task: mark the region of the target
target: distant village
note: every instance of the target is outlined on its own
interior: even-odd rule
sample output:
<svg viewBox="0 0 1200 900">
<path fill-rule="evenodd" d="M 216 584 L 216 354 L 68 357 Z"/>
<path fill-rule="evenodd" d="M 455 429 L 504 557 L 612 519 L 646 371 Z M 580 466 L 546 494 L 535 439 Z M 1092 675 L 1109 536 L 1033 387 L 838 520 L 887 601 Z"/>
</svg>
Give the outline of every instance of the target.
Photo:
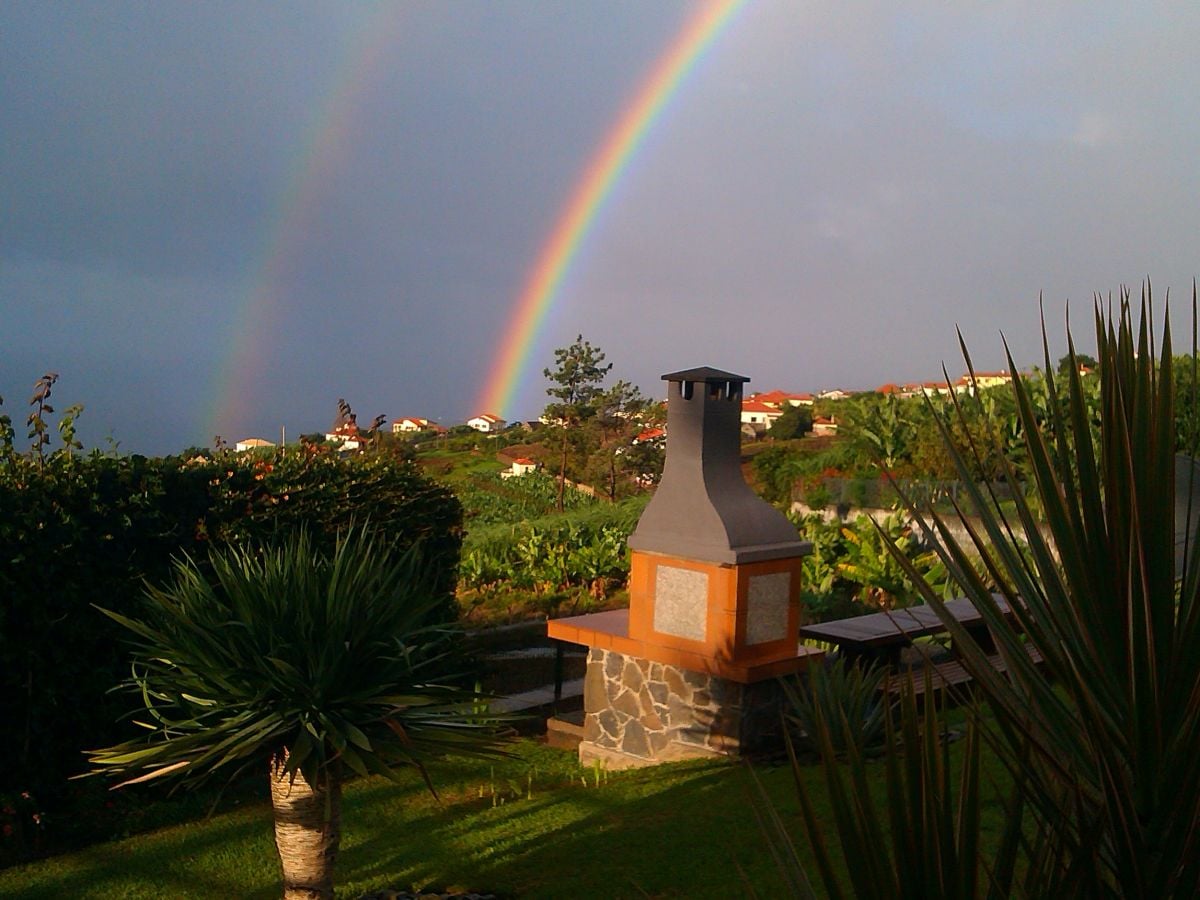
<svg viewBox="0 0 1200 900">
<path fill-rule="evenodd" d="M 1011 373 L 1002 371 L 965 374 L 954 382 L 939 381 L 901 384 L 887 383 L 867 392 L 830 389 L 815 393 L 793 393 L 780 390 L 752 393 L 742 401 L 741 418 L 743 436 L 749 439 L 763 436 L 788 407 L 812 406 L 818 401 L 834 401 L 847 399 L 863 392 L 901 398 L 947 396 L 1004 385 L 1012 381 Z M 363 442 L 364 431 L 350 414 L 324 434 L 325 441 L 347 451 L 357 450 Z M 402 436 L 446 435 L 451 429 L 429 419 L 420 417 L 402 417 L 390 422 L 390 433 Z M 460 424 L 482 434 L 497 434 L 515 426 L 530 429 L 547 423 L 544 417 L 541 421 L 511 423 L 493 413 L 481 413 Z M 837 419 L 831 416 L 813 416 L 812 433 L 816 436 L 837 434 Z M 665 440 L 665 424 L 648 428 L 634 438 L 634 443 L 645 443 Z M 273 442 L 255 437 L 236 441 L 235 449 L 240 452 L 276 446 Z M 536 464 L 528 460 L 518 460 L 531 467 Z M 375 428 L 385 423 L 378 419 Z"/>
</svg>

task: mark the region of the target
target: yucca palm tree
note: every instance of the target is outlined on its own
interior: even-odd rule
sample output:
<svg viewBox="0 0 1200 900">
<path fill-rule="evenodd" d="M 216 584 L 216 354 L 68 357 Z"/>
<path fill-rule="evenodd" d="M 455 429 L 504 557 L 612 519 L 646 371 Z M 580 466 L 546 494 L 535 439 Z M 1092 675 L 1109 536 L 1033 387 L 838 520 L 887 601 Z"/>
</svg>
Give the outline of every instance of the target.
<svg viewBox="0 0 1200 900">
<path fill-rule="evenodd" d="M 136 635 L 132 675 L 127 684 L 144 702 L 144 737 L 88 753 L 94 772 L 120 777 L 123 785 L 163 778 L 200 780 L 260 769 L 269 778 L 285 898 L 332 897 L 333 867 L 339 844 L 341 785 L 347 775 L 378 774 L 398 780 L 397 765 L 414 765 L 424 773 L 425 760 L 447 752 L 476 753 L 496 750 L 495 729 L 475 716 L 474 694 L 449 685 L 443 638 L 420 623 L 435 600 L 417 550 L 399 553 L 362 527 L 340 537 L 332 553 L 319 553 L 304 532 L 268 548 L 213 551 L 203 567 L 190 559 L 179 560 L 167 586 L 147 588 L 144 614 L 138 620 L 104 611 Z"/>
<path fill-rule="evenodd" d="M 1137 322 L 1126 292 L 1115 310 L 1097 304 L 1095 319 L 1100 382 L 1099 431 L 1068 333 L 1071 361 L 1065 397 L 1047 379 L 1048 410 L 1038 411 L 1023 377 L 1012 381 L 1040 517 L 1017 491 L 1015 517 L 1003 514 L 999 500 L 970 478 L 986 448 L 955 443 L 955 421 L 939 416 L 943 438 L 969 493 L 969 511 L 957 511 L 972 540 L 964 547 L 943 515 L 911 506 L 957 585 L 981 611 L 1008 672 L 997 672 L 985 649 L 945 610 L 942 595 L 920 579 L 900 547 L 893 554 L 946 624 L 983 704 L 969 709 L 968 740 L 957 788 L 945 776 L 949 758 L 929 722 L 918 731 L 916 704 L 906 698 L 901 713 L 902 742 L 887 741 L 891 835 L 879 831 L 860 754 L 852 755 L 848 778 L 834 768 L 833 736 L 854 737 L 843 720 L 819 724 L 840 840 L 857 896 L 1194 898 L 1200 896 L 1200 550 L 1194 524 L 1200 509 L 1200 468 L 1191 463 L 1197 448 L 1177 445 L 1175 404 L 1197 404 L 1197 396 L 1175 397 L 1170 328 L 1164 325 L 1156 347 L 1147 285 Z M 1004 802 L 1007 821 L 1001 840 L 980 863 L 978 748 L 982 742 L 1011 774 L 1012 792 Z M 844 891 L 825 854 L 824 829 L 803 797 L 805 817 L 831 897 Z M 992 593 L 998 587 L 1014 617 L 1010 620 Z M 1005 461 L 1007 480 L 1016 481 L 1014 468 Z M 1047 345 L 1045 372 L 1053 371 Z"/>
<path fill-rule="evenodd" d="M 925 598 L 942 616 L 995 720 L 987 732 L 1000 756 L 1026 787 L 1024 798 L 1044 840 L 1031 862 L 1065 892 L 1076 896 L 1160 898 L 1200 896 L 1200 602 L 1200 545 L 1193 534 L 1180 577 L 1175 565 L 1176 452 L 1175 428 L 1175 404 L 1196 402 L 1196 398 L 1175 398 L 1169 323 L 1155 346 L 1149 285 L 1136 324 L 1127 292 L 1115 312 L 1097 304 L 1095 321 L 1100 380 L 1100 439 L 1094 441 L 1087 395 L 1068 333 L 1071 370 L 1066 397 L 1058 397 L 1053 380 L 1047 380 L 1053 441 L 1044 437 L 1026 384 L 1016 376 L 1012 385 L 1025 432 L 1030 466 L 1048 537 L 1027 503 L 1016 494 L 1017 524 L 1029 553 L 1021 552 L 996 500 L 974 486 L 972 499 L 982 525 L 972 532 L 973 553 L 982 556 L 990 579 L 981 578 L 941 517 L 930 520 L 950 572 L 987 620 L 1011 676 L 1003 678 L 931 590 Z M 992 584 L 999 585 L 1016 616 L 1010 624 L 993 598 Z M 961 472 L 967 471 L 968 449 L 955 454 Z M 1035 648 L 1045 663 L 1035 666 L 1026 646 Z M 1045 371 L 1053 371 L 1047 346 Z"/>
</svg>

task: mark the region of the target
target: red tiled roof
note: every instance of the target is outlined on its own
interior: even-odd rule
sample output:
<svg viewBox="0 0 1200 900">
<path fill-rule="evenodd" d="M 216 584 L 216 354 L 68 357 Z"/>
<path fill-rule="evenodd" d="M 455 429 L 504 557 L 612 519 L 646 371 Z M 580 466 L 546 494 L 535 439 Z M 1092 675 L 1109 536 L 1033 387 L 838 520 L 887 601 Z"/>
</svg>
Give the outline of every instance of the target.
<svg viewBox="0 0 1200 900">
<path fill-rule="evenodd" d="M 665 435 L 665 430 L 661 428 L 655 427 L 646 430 L 637 435 L 634 439 L 634 443 L 654 440 Z"/>
<path fill-rule="evenodd" d="M 742 412 L 754 412 L 779 414 L 781 410 L 754 399 L 748 399 L 742 401 Z"/>
<path fill-rule="evenodd" d="M 793 401 L 812 401 L 813 395 L 806 393 L 791 393 L 780 390 L 774 390 L 763 393 L 754 393 L 749 399 L 768 404 L 778 404 Z"/>
</svg>

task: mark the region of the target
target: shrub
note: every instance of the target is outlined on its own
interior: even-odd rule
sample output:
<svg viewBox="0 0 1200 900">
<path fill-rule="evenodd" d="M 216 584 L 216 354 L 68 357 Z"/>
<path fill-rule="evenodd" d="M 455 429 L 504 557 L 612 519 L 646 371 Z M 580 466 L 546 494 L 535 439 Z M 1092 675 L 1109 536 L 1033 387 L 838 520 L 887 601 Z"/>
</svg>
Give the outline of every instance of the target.
<svg viewBox="0 0 1200 900">
<path fill-rule="evenodd" d="M 788 703 L 786 715 L 793 728 L 796 746 L 818 755 L 821 749 L 818 737 L 822 723 L 829 723 L 831 748 L 836 755 L 843 755 L 852 747 L 865 751 L 875 749 L 884 742 L 884 706 L 880 690 L 886 670 L 883 666 L 865 667 L 847 662 L 845 658 L 840 657 L 830 664 L 818 663 L 810 664 L 806 678 L 783 682 Z"/>
<path fill-rule="evenodd" d="M 0 792 L 30 791 L 49 807 L 62 800 L 65 777 L 83 768 L 82 750 L 115 740 L 112 722 L 121 710 L 105 692 L 128 672 L 123 653 L 115 652 L 119 630 L 91 607 L 98 605 L 127 615 L 147 582 L 160 584 L 181 552 L 204 559 L 207 549 L 282 538 L 305 525 L 319 550 L 326 551 L 351 522 L 367 522 L 404 546 L 421 539 L 437 574 L 437 603 L 429 620 L 448 621 L 454 617 L 453 584 L 461 538 L 461 507 L 452 494 L 386 454 L 340 455 L 315 448 L 290 448 L 264 454 L 221 453 L 156 459 L 58 451 L 43 459 L 10 454 L 0 464 L 0 599 L 0 716 L 9 735 L 0 752 Z"/>
</svg>

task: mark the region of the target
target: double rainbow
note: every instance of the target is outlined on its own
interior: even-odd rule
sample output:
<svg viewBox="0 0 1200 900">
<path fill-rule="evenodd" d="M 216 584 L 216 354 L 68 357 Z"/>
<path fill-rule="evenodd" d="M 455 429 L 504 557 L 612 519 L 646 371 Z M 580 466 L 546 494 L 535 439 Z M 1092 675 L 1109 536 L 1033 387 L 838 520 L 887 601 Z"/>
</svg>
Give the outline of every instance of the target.
<svg viewBox="0 0 1200 900">
<path fill-rule="evenodd" d="M 252 417 L 254 387 L 266 371 L 262 349 L 269 346 L 294 255 L 320 203 L 322 187 L 354 138 L 362 95 L 385 58 L 388 46 L 398 39 L 404 4 L 386 4 L 362 26 L 330 91 L 317 107 L 307 139 L 298 146 L 283 192 L 256 258 L 260 261 L 250 278 L 235 319 L 227 354 L 214 369 L 213 403 L 204 422 L 210 438 L 221 427 L 243 423 Z M 506 415 L 526 374 L 544 320 L 557 299 L 565 277 L 604 204 L 647 135 L 689 75 L 748 0 L 709 0 L 700 5 L 657 61 L 586 166 L 540 252 L 515 303 L 500 348 L 470 414 L 489 412 Z"/>
</svg>

